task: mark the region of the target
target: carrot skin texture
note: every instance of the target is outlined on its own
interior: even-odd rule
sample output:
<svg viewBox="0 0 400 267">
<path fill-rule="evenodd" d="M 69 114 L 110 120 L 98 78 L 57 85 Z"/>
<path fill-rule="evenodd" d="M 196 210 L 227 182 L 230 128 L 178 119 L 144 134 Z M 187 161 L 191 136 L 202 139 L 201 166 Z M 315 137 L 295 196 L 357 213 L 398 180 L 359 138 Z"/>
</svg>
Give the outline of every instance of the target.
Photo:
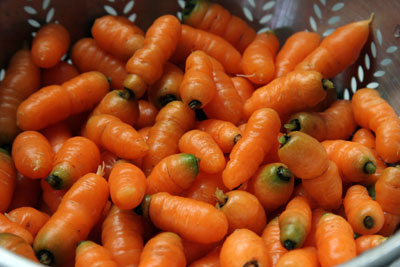
<svg viewBox="0 0 400 267">
<path fill-rule="evenodd" d="M 34 238 L 38 232 L 45 223 L 49 220 L 50 216 L 47 214 L 30 207 L 21 207 L 8 212 L 6 216 L 12 221 L 22 226 L 26 229 L 31 233 Z"/>
<path fill-rule="evenodd" d="M 282 245 L 280 241 L 280 235 L 279 218 L 278 216 L 269 221 L 263 232 L 261 236 L 267 250 L 267 256 L 271 265 L 271 266 L 275 266 L 278 261 L 284 254 L 288 252 L 288 250 L 283 246 Z"/>
<path fill-rule="evenodd" d="M 220 262 L 219 258 L 220 254 L 221 246 L 219 246 L 217 247 L 208 253 L 204 256 L 191 263 L 189 266 L 192 267 L 220 267 Z"/>
<path fill-rule="evenodd" d="M 399 200 L 398 196 L 400 195 L 399 185 L 400 181 L 399 179 L 400 171 L 400 167 L 387 167 L 383 172 L 381 176 L 375 185 L 375 189 L 376 193 L 375 197 L 376 201 L 380 204 L 383 210 L 390 213 L 394 215 L 400 215 Z"/>
<path fill-rule="evenodd" d="M 90 265 L 94 266 L 97 265 L 107 267 L 118 267 L 117 262 L 113 261 L 111 253 L 106 249 L 100 245 L 97 244 L 92 241 L 83 241 L 79 243 L 76 249 L 75 258 L 75 267 L 84 267 Z"/>
<path fill-rule="evenodd" d="M 0 194 L 1 198 L 0 203 L 0 213 L 4 213 L 9 207 L 12 204 L 14 192 L 17 184 L 17 173 L 11 156 L 6 152 L 1 149 L 0 152 Z"/>
<path fill-rule="evenodd" d="M 41 86 L 43 87 L 56 84 L 60 85 L 61 84 L 79 75 L 80 73 L 76 68 L 75 66 L 64 61 L 60 61 L 58 64 L 53 67 L 44 69 L 41 70 Z"/>
<path fill-rule="evenodd" d="M 387 240 L 387 238 L 383 236 L 379 235 L 364 235 L 359 237 L 355 240 L 356 245 L 357 255 L 357 256 L 363 253 L 368 250 L 380 245 L 381 244 Z"/>
<path fill-rule="evenodd" d="M 31 179 L 17 172 L 16 177 L 16 183 L 11 202 L 8 207 L 8 210 L 11 210 L 22 207 L 35 207 L 37 204 L 42 193 L 41 191 L 40 184 L 41 180 L 35 179 Z M 3 200 L 0 202 L 6 204 L 8 201 Z M 8 195 L 5 193 L 0 193 L 4 197 Z M 0 211 L 1 213 L 5 211 Z M 1 152 L 0 157 L 1 159 Z"/>
<path fill-rule="evenodd" d="M 139 129 L 152 126 L 154 124 L 156 116 L 157 116 L 158 110 L 152 103 L 142 99 L 141 98 L 138 102 L 139 112 L 139 116 L 137 120 L 134 125 L 135 129 Z"/>
<path fill-rule="evenodd" d="M 276 267 L 288 267 L 292 266 L 305 267 L 320 267 L 317 255 L 317 251 L 315 247 L 305 247 L 303 248 L 302 248 L 290 251 L 282 256 L 279 260 L 276 265 Z"/>
<path fill-rule="evenodd" d="M 4 215 L 1 212 L 0 217 L 0 233 L 8 233 L 16 235 L 20 237 L 27 243 L 30 245 L 33 243 L 33 237 L 31 233 L 22 226 L 17 223 L 14 222 L 9 219 Z"/>
<path fill-rule="evenodd" d="M 45 128 L 40 132 L 46 137 L 53 149 L 55 155 L 59 150 L 60 150 L 62 146 L 68 139 L 72 137 L 72 132 L 71 130 L 65 121 L 57 123 L 56 123 Z"/>
<path fill-rule="evenodd" d="M 33 250 L 30 244 L 29 244 L 22 238 L 14 234 L 8 233 L 0 233 L 0 247 L 1 247 L 11 252 L 15 253 L 32 261 L 35 262 L 39 263 L 38 259 L 37 259 Z"/>
</svg>

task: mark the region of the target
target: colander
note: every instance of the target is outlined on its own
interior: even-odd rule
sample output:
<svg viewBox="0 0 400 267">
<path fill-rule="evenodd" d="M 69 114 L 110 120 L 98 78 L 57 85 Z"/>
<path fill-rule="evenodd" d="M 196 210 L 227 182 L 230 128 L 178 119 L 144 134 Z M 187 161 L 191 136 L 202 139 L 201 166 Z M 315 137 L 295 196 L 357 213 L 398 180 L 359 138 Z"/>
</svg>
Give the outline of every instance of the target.
<svg viewBox="0 0 400 267">
<path fill-rule="evenodd" d="M 400 36 L 400 0 L 354 0 L 350 1 L 326 0 L 217 0 L 232 13 L 244 19 L 260 33 L 273 28 L 282 45 L 289 35 L 297 31 L 305 30 L 317 32 L 326 38 L 336 27 L 355 21 L 369 18 L 372 12 L 376 15 L 371 27 L 371 34 L 357 61 L 343 73 L 334 79 L 336 85 L 339 98 L 349 99 L 358 88 L 368 87 L 378 90 L 381 94 L 394 108 L 400 115 L 400 52 L 399 48 Z M 158 16 L 169 13 L 181 17 L 181 11 L 185 4 L 185 0 L 92 0 L 0 0 L 0 80 L 3 78 L 8 61 L 14 52 L 21 48 L 23 44 L 29 43 L 37 30 L 43 25 L 50 22 L 58 22 L 64 25 L 70 32 L 72 42 L 89 35 L 91 26 L 95 19 L 106 14 L 127 16 L 145 31 Z M 380 246 L 365 253 L 342 266 L 400 266 L 400 231 Z M 3 249 L 0 249 L 0 266 L 14 267 L 35 266 L 39 265 L 31 263 Z"/>
</svg>

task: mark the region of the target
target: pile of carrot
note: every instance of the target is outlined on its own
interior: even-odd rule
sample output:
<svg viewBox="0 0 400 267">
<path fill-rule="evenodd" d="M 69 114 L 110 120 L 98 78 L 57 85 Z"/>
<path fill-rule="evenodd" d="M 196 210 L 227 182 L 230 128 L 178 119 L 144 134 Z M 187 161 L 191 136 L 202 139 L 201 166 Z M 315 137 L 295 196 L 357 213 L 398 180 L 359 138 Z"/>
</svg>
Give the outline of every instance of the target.
<svg viewBox="0 0 400 267">
<path fill-rule="evenodd" d="M 92 34 L 71 44 L 68 30 L 60 24 L 46 24 L 38 32 L 30 46 L 13 54 L 0 89 L 0 246 L 29 259 L 50 266 L 308 266 L 332 266 L 346 262 L 386 241 L 397 229 L 400 223 L 400 142 L 400 120 L 392 106 L 374 89 L 360 88 L 350 100 L 337 100 L 333 78 L 355 62 L 368 38 L 373 17 L 341 26 L 323 40 L 317 33 L 296 32 L 281 45 L 273 31 L 258 34 L 244 21 L 219 4 L 202 0 L 188 0 L 181 21 L 173 15 L 160 15 L 146 31 L 123 17 L 106 15 L 97 19 L 90 30 Z M 73 64 L 60 60 L 66 52 Z"/>
</svg>

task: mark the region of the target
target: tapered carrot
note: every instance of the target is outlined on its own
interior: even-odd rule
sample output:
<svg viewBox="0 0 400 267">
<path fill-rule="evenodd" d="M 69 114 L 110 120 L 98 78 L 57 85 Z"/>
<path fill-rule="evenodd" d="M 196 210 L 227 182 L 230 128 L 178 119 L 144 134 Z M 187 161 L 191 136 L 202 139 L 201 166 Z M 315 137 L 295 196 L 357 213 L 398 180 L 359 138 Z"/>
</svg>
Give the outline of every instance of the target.
<svg viewBox="0 0 400 267">
<path fill-rule="evenodd" d="M 75 267 L 95 266 L 96 265 L 107 267 L 118 267 L 117 263 L 112 259 L 112 255 L 108 250 L 92 241 L 87 240 L 79 243 L 76 248 L 75 259 Z"/>
<path fill-rule="evenodd" d="M 15 189 L 13 192 L 11 203 L 9 205 L 8 210 L 12 210 L 20 207 L 24 207 L 28 206 L 32 207 L 36 207 L 37 204 L 42 193 L 41 191 L 40 184 L 41 180 L 35 179 L 31 179 L 17 172 L 16 177 L 16 182 Z M 7 204 L 7 200 L 2 200 L 0 203 Z M 4 197 L 8 195 L 4 192 L 0 194 Z M 0 158 L 2 153 L 0 152 Z"/>
<path fill-rule="evenodd" d="M 395 215 L 400 215 L 399 197 L 400 193 L 400 186 L 399 188 L 400 180 L 398 179 L 400 172 L 400 166 L 398 165 L 395 167 L 388 167 L 385 169 L 375 185 L 375 189 L 376 193 L 375 198 L 376 200 L 381 206 L 384 211 L 391 213 Z"/>
<path fill-rule="evenodd" d="M 276 265 L 278 267 L 291 267 L 289 266 L 298 267 L 319 267 L 319 261 L 317 255 L 317 251 L 315 247 L 303 247 L 305 248 L 296 249 L 284 254 L 279 260 Z"/>
<path fill-rule="evenodd" d="M 66 121 L 61 121 L 63 122 L 56 123 L 45 128 L 41 131 L 42 133 L 46 138 L 49 142 L 52 147 L 55 154 L 60 150 L 62 146 L 68 139 L 72 137 L 72 132 L 68 125 Z"/>
<path fill-rule="evenodd" d="M 359 237 L 355 240 L 356 246 L 357 255 L 359 255 L 367 251 L 368 250 L 380 245 L 381 244 L 387 240 L 387 237 L 386 237 L 379 235 L 364 235 Z"/>
<path fill-rule="evenodd" d="M 140 129 L 146 127 L 152 126 L 154 124 L 158 111 L 156 107 L 148 101 L 141 99 L 138 102 L 139 112 L 139 116 L 137 120 L 134 125 L 136 129 Z"/>
<path fill-rule="evenodd" d="M 0 233 L 0 247 L 17 254 L 30 260 L 34 262 L 39 262 L 35 255 L 35 254 L 30 244 L 27 243 L 24 239 L 17 235 L 10 233 Z"/>
<path fill-rule="evenodd" d="M 255 89 L 254 85 L 246 78 L 237 76 L 233 77 L 231 77 L 233 84 L 239 95 L 242 100 L 242 104 L 243 103 L 249 98 L 250 98 Z"/>
<path fill-rule="evenodd" d="M 391 236 L 397 230 L 400 223 L 400 215 L 395 215 L 384 211 L 384 224 L 378 234 L 387 237 Z"/>
<path fill-rule="evenodd" d="M 33 237 L 31 233 L 22 226 L 17 223 L 14 222 L 9 219 L 4 215 L 1 212 L 0 217 L 0 233 L 8 233 L 16 235 L 20 237 L 27 243 L 31 245 L 33 241 Z"/>
<path fill-rule="evenodd" d="M 8 152 L 3 149 L 0 149 L 0 197 L 1 195 L 0 204 L 0 213 L 5 212 L 9 207 L 12 201 L 17 182 L 17 176 L 15 167 L 12 159 Z"/>
<path fill-rule="evenodd" d="M 288 250 L 281 244 L 280 239 L 279 217 L 278 216 L 269 221 L 269 222 L 263 232 L 261 237 L 262 237 L 264 243 L 267 250 L 267 256 L 271 265 L 271 266 L 275 266 L 278 261 L 284 254 L 288 252 Z"/>
<path fill-rule="evenodd" d="M 47 214 L 39 211 L 31 207 L 20 207 L 22 208 L 18 208 L 11 211 L 6 214 L 7 218 L 16 223 L 22 226 L 26 229 L 31 233 L 34 238 L 38 232 L 41 228 L 48 220 L 51 217 Z"/>
<path fill-rule="evenodd" d="M 327 211 L 321 208 L 317 208 L 312 210 L 312 214 L 311 227 L 310 231 L 303 245 L 304 247 L 309 246 L 316 247 L 316 239 L 315 237 L 318 224 L 320 219 L 323 214 L 327 213 Z"/>
<path fill-rule="evenodd" d="M 79 75 L 80 73 L 75 66 L 64 61 L 60 61 L 58 64 L 53 67 L 44 69 L 42 69 L 41 76 L 41 86 L 43 87 L 56 84 L 60 85 L 61 84 Z"/>
<path fill-rule="evenodd" d="M 193 262 L 188 266 L 192 267 L 220 267 L 220 262 L 219 258 L 220 254 L 221 246 L 219 246 L 214 249 L 201 258 Z"/>
<path fill-rule="evenodd" d="M 41 179 L 40 183 L 42 191 L 42 199 L 49 209 L 52 215 L 57 209 L 62 200 L 63 196 L 67 193 L 67 189 L 62 190 L 58 190 L 51 187 L 48 182 L 45 181 L 45 179 Z"/>
</svg>

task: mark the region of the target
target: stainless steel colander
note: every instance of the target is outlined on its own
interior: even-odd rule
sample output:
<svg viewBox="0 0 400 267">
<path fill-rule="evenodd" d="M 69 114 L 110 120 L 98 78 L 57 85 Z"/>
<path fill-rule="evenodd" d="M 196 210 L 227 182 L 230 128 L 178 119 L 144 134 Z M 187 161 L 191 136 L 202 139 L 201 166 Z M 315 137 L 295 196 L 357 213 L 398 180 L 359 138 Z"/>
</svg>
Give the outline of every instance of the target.
<svg viewBox="0 0 400 267">
<path fill-rule="evenodd" d="M 314 31 L 326 36 L 339 26 L 355 21 L 369 18 L 371 13 L 375 13 L 375 18 L 371 26 L 371 34 L 369 39 L 356 62 L 343 73 L 334 79 L 340 98 L 350 99 L 353 93 L 359 88 L 367 87 L 376 89 L 394 108 L 400 115 L 400 0 L 394 0 L 281 0 L 218 0 L 222 5 L 230 10 L 232 14 L 242 17 L 259 32 L 274 29 L 281 43 L 292 33 L 302 30 Z M 72 42 L 90 34 L 90 27 L 95 19 L 106 14 L 127 16 L 144 30 L 159 16 L 168 13 L 180 16 L 180 12 L 185 4 L 184 0 L 67 0 L 0 0 L 0 81 L 4 76 L 5 69 L 9 60 L 14 52 L 22 47 L 23 43 L 29 43 L 39 27 L 47 23 L 57 21 L 64 25 L 70 31 Z M 344 266 L 389 266 L 391 262 L 400 259 L 400 231 L 380 246 L 343 265 Z M 19 257 L 0 248 L 0 266 L 36 266 L 25 261 L 21 262 Z M 400 266 L 399 261 L 390 266 Z"/>
</svg>

